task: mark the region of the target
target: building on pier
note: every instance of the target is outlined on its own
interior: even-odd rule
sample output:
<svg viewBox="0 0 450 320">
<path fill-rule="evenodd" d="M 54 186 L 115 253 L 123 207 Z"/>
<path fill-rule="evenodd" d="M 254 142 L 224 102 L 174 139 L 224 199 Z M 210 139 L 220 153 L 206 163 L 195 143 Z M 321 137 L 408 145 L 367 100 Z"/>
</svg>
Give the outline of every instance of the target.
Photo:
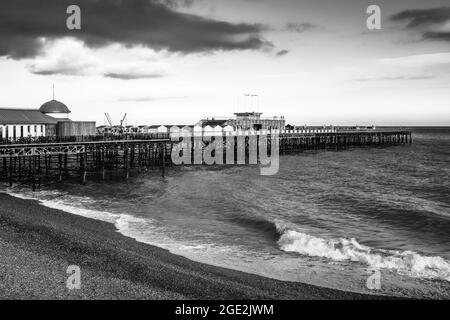
<svg viewBox="0 0 450 320">
<path fill-rule="evenodd" d="M 374 125 L 370 126 L 363 126 L 357 125 L 355 126 L 338 126 L 337 129 L 339 131 L 346 131 L 363 130 L 375 130 L 378 128 Z"/>
<path fill-rule="evenodd" d="M 1 108 L 0 109 L 0 139 L 17 140 L 23 138 L 52 137 L 63 137 L 72 136 L 93 135 L 96 133 L 95 122 L 91 121 L 73 121 L 68 118 L 70 111 L 68 107 L 63 103 L 54 99 L 45 103 L 38 109 Z"/>
<path fill-rule="evenodd" d="M 24 137 L 37 137 L 46 136 L 48 132 L 53 130 L 57 124 L 57 120 L 37 110 L 26 109 L 22 109 L 0 108 L 0 139 L 6 139 L 15 140 Z"/>
<path fill-rule="evenodd" d="M 285 132 L 290 133 L 327 133 L 336 132 L 336 127 L 331 125 L 329 126 L 324 126 L 326 125 L 320 126 L 309 126 L 303 125 L 305 126 L 300 126 L 286 125 L 284 129 L 285 129 Z"/>
<path fill-rule="evenodd" d="M 196 125 L 198 125 L 204 128 L 208 126 L 213 128 L 219 126 L 224 127 L 231 126 L 235 130 L 270 130 L 274 129 L 279 130 L 284 129 L 285 125 L 285 121 L 284 116 L 262 117 L 262 113 L 258 112 L 244 112 L 240 113 L 234 113 L 235 117 L 233 118 L 221 118 L 223 119 L 215 118 L 208 118 L 200 120 Z"/>
</svg>

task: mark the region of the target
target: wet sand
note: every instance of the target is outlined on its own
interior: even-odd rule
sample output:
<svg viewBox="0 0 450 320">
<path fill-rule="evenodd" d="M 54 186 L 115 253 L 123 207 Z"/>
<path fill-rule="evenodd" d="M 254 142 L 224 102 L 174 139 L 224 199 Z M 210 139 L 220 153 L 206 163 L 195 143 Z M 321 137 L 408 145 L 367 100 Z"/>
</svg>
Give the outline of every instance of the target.
<svg viewBox="0 0 450 320">
<path fill-rule="evenodd" d="M 138 242 L 120 234 L 112 224 L 75 215 L 42 206 L 37 201 L 19 199 L 0 193 L 0 298 L 7 299 L 371 299 L 388 298 L 347 292 L 294 282 L 287 282 L 196 262 L 171 253 L 164 249 Z M 81 269 L 81 289 L 68 290 L 65 284 L 69 276 L 66 272 L 69 265 L 78 265 Z"/>
</svg>

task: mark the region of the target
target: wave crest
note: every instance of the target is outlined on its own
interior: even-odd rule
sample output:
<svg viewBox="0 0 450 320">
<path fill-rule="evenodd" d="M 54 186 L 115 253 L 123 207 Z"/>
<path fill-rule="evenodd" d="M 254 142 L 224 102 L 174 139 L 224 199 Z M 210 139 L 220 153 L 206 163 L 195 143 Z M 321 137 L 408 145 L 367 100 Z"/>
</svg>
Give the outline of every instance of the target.
<svg viewBox="0 0 450 320">
<path fill-rule="evenodd" d="M 450 281 L 450 263 L 441 257 L 437 256 L 424 256 L 412 251 L 403 251 L 376 249 L 362 245 L 354 239 L 324 239 L 299 232 L 280 226 L 281 235 L 278 241 L 281 250 L 288 252 L 295 252 L 304 255 L 327 258 L 336 261 L 350 261 L 363 263 L 368 265 L 373 268 L 394 270 L 400 274 L 418 278 L 435 279 Z"/>
</svg>

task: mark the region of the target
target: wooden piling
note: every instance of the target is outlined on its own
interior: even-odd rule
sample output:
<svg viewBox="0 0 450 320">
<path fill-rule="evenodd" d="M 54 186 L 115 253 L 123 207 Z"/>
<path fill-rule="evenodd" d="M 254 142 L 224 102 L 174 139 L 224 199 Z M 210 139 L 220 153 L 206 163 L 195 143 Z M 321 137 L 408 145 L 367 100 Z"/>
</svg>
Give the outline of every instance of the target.
<svg viewBox="0 0 450 320">
<path fill-rule="evenodd" d="M 62 154 L 60 154 L 58 155 L 59 171 L 59 181 L 62 182 L 63 178 L 63 173 L 62 175 L 63 169 L 63 165 Z"/>
<path fill-rule="evenodd" d="M 160 146 L 161 150 L 161 155 L 162 163 L 161 167 L 162 173 L 162 177 L 165 177 L 165 173 L 166 151 L 165 143 L 164 143 Z"/>
</svg>

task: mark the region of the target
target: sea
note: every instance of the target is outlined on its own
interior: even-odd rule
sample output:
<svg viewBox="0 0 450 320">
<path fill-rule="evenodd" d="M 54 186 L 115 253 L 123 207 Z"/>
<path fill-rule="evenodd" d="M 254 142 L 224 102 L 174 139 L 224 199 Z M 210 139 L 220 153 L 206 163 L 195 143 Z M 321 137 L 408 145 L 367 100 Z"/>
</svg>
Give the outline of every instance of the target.
<svg viewBox="0 0 450 320">
<path fill-rule="evenodd" d="M 32 192 L 28 186 L 17 186 L 4 190 L 15 197 L 39 200 L 43 205 L 72 213 L 113 223 L 119 232 L 138 241 L 167 249 L 171 252 L 199 262 L 243 271 L 281 280 L 307 283 L 347 291 L 415 298 L 450 299 L 450 128 L 413 128 L 413 143 L 407 145 L 304 152 L 280 157 L 279 173 L 272 176 L 261 176 L 259 166 L 193 166 L 168 168 L 164 179 L 158 170 L 134 172 L 128 181 L 112 174 L 105 180 L 89 176 L 87 185 L 83 186 L 77 180 L 46 184 L 38 192 Z"/>
</svg>

